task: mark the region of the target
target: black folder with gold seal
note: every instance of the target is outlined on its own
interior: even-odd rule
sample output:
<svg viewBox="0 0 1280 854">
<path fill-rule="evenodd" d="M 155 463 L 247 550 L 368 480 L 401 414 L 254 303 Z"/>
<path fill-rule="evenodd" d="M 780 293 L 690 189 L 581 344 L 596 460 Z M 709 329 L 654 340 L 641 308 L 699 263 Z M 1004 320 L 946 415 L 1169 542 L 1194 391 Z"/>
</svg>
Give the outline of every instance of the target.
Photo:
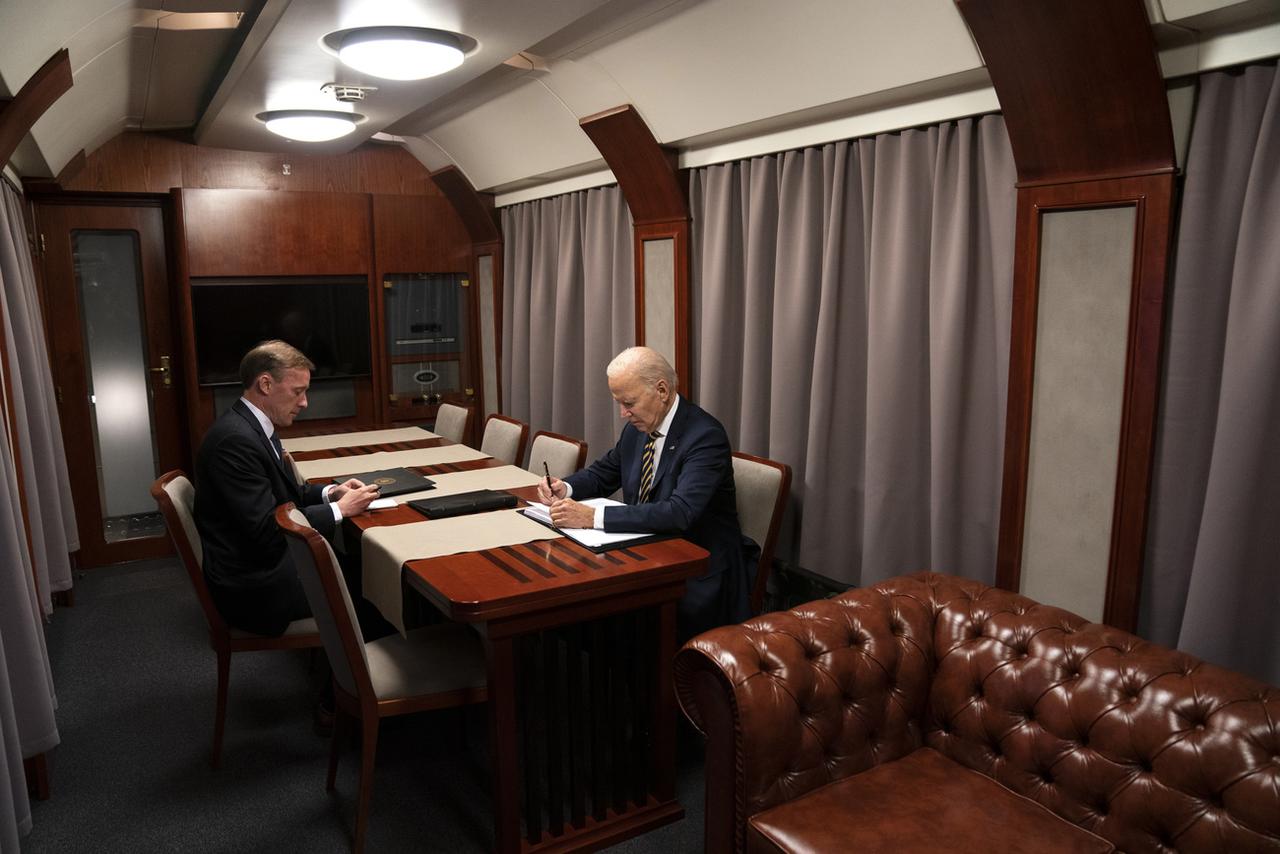
<svg viewBox="0 0 1280 854">
<path fill-rule="evenodd" d="M 353 477 L 367 485 L 378 485 L 380 497 L 389 497 L 417 491 L 424 491 L 434 488 L 434 482 L 428 478 L 407 468 L 402 467 L 355 474 L 333 479 L 335 483 L 343 483 Z"/>
</svg>

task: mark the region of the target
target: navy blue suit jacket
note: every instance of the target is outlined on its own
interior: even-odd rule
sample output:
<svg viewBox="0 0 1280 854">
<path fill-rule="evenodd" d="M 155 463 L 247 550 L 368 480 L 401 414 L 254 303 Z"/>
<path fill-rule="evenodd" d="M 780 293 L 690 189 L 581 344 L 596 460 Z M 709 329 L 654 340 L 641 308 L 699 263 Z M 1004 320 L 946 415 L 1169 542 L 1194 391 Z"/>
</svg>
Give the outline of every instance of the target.
<svg viewBox="0 0 1280 854">
<path fill-rule="evenodd" d="M 203 572 L 210 583 L 224 588 L 247 589 L 274 584 L 286 551 L 286 542 L 273 517 L 277 505 L 292 501 L 303 511 L 312 525 L 323 534 L 330 537 L 336 526 L 331 507 L 323 501 L 321 485 L 298 485 L 280 463 L 257 418 L 241 401 L 237 401 L 206 433 L 196 457 L 194 518 L 203 543 Z"/>
<path fill-rule="evenodd" d="M 747 568 L 744 561 L 743 540 L 737 513 L 731 450 L 727 435 L 719 420 L 681 396 L 662 451 L 648 503 L 638 504 L 641 458 L 647 436 L 629 424 L 625 425 L 616 446 L 587 468 L 566 478 L 576 500 L 611 495 L 621 488 L 625 506 L 604 509 L 604 530 L 679 534 L 710 552 L 708 572 L 702 577 L 690 581 L 678 611 L 682 638 L 716 626 L 743 621 L 749 616 Z"/>
</svg>

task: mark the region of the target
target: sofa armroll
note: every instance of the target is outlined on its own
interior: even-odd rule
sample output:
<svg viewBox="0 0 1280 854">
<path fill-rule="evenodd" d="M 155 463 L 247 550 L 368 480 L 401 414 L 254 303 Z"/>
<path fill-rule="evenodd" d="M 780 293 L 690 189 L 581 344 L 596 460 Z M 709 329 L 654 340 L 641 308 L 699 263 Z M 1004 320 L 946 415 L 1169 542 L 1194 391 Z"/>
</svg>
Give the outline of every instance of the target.
<svg viewBox="0 0 1280 854">
<path fill-rule="evenodd" d="M 690 640 L 675 658 L 676 695 L 686 716 L 707 738 L 707 851 L 742 850 L 746 820 L 760 810 L 793 799 L 820 786 L 909 753 L 922 744 L 920 726 L 929 684 L 933 614 L 914 599 L 864 588 L 784 612 L 763 615 L 740 625 L 718 628 Z"/>
</svg>

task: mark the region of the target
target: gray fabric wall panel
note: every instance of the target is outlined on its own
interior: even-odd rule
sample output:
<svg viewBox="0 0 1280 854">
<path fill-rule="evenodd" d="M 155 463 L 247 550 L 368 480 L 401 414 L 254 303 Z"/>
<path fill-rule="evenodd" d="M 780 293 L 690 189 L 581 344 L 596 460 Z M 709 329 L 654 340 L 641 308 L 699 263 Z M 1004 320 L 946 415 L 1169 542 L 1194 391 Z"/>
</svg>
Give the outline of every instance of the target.
<svg viewBox="0 0 1280 854">
<path fill-rule="evenodd" d="M 676 351 L 674 253 L 675 242 L 672 238 L 644 240 L 642 246 L 644 257 L 644 332 L 645 344 L 665 356 L 672 365 L 677 365 Z"/>
<path fill-rule="evenodd" d="M 501 371 L 504 413 L 529 423 L 532 433 L 547 430 L 585 439 L 596 457 L 616 442 L 622 425 L 608 390 L 604 369 L 615 354 L 634 343 L 635 289 L 631 215 L 617 187 L 611 186 L 503 208 L 501 213 L 504 238 L 504 285 Z"/>
<path fill-rule="evenodd" d="M 1050 211 L 1042 214 L 1035 361 L 1021 576 L 1021 592 L 1039 601 L 1070 610 L 1096 622 L 1102 620 L 1109 564 L 1125 374 L 1135 231 L 1134 206 L 1087 210 Z"/>
<path fill-rule="evenodd" d="M 1280 487 L 1280 240 L 1275 239 L 1280 215 L 1280 76 L 1275 62 L 1202 75 L 1186 168 L 1172 282 L 1139 631 L 1147 637 L 1280 685 Z"/>
<path fill-rule="evenodd" d="M 477 258 L 481 362 L 484 391 L 481 419 L 501 410 L 501 403 L 498 393 L 497 370 L 497 349 L 500 342 L 496 341 L 495 324 L 495 300 L 494 259 L 492 255 L 482 255 Z"/>
<path fill-rule="evenodd" d="M 795 515 L 779 541 L 779 555 L 828 576 L 861 585 L 924 567 L 994 580 L 1008 361 L 1015 203 L 1013 159 L 1001 117 L 990 116 L 693 170 L 691 179 L 692 239 L 692 380 L 698 401 L 724 422 L 737 449 L 786 462 L 794 468 Z"/>
</svg>

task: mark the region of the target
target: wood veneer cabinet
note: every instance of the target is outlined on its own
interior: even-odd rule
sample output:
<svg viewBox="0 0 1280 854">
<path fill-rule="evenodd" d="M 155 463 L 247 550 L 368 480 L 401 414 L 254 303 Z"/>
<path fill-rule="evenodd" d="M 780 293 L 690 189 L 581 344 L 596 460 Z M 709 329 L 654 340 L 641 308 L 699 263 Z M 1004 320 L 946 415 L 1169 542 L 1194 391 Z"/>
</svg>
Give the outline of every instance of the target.
<svg viewBox="0 0 1280 854">
<path fill-rule="evenodd" d="M 226 189 L 174 189 L 177 302 L 185 341 L 190 429 L 195 443 L 216 417 L 213 393 L 198 383 L 191 282 L 209 278 L 309 277 L 360 276 L 369 284 L 369 334 L 372 374 L 356 380 L 356 413 L 349 417 L 299 423 L 298 430 L 382 423 L 390 368 L 386 355 L 382 278 L 393 273 L 452 273 L 471 276 L 471 240 L 449 204 L 441 197 L 339 192 L 308 192 Z"/>
</svg>

